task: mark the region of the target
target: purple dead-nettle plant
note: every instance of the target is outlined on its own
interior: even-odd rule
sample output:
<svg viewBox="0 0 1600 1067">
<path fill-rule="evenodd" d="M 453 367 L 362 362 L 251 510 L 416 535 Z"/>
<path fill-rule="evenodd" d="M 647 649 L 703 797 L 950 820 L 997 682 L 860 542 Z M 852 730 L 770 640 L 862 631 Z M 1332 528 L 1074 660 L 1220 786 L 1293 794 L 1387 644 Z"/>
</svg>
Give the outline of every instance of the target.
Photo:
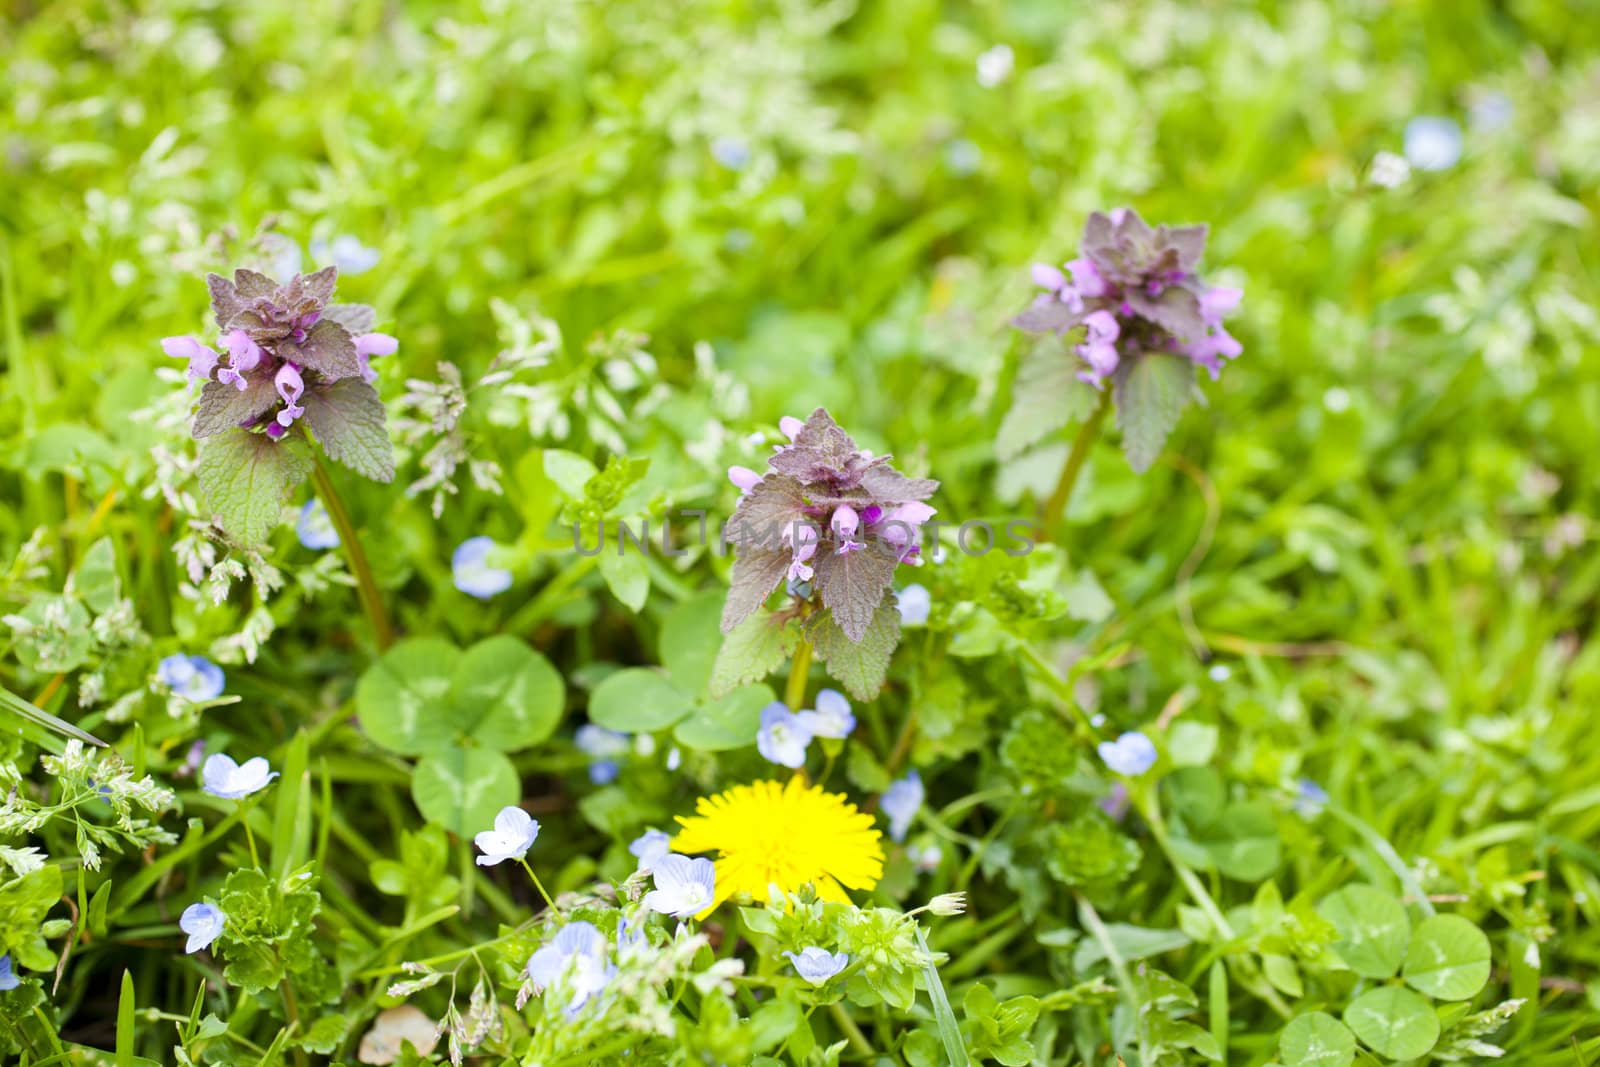
<svg viewBox="0 0 1600 1067">
<path fill-rule="evenodd" d="M 1133 209 L 1121 208 L 1089 216 L 1078 257 L 1060 266 L 1036 264 L 1031 275 L 1043 292 L 1012 322 L 1029 334 L 1070 337 L 1071 354 L 1065 358 L 1056 346 L 1040 345 L 1019 368 L 1014 404 L 1002 425 L 996 448 L 1006 459 L 1077 418 L 1084 420 L 1086 449 L 1109 406 L 1115 406 L 1125 454 L 1136 471 L 1151 466 L 1195 390 L 1195 368 L 1203 368 L 1216 380 L 1225 361 L 1235 359 L 1243 349 L 1223 323 L 1242 298 L 1240 289 L 1207 285 L 1198 274 L 1207 238 L 1206 225 L 1150 227 Z M 1101 395 L 1073 386 L 1074 377 Z M 1075 476 L 1078 468 L 1069 461 L 1068 475 Z"/>
<path fill-rule="evenodd" d="M 786 418 L 781 426 L 791 443 L 779 446 L 762 475 L 738 467 L 730 475 L 743 494 L 724 532 L 736 555 L 721 628 L 730 635 L 718 678 L 730 682 L 754 680 L 778 666 L 770 660 L 770 649 L 796 649 L 798 674 L 804 674 L 804 657 L 814 654 L 857 699 L 870 699 L 879 690 L 901 623 L 891 585 L 899 566 L 921 563 L 920 527 L 936 513 L 925 501 L 939 488 L 935 480 L 908 478 L 889 465 L 890 456 L 875 456 L 859 447 L 821 407 L 804 422 Z M 790 604 L 772 615 L 761 612 L 770 595 L 781 586 L 790 594 Z M 784 635 L 778 642 L 763 642 L 763 627 L 776 627 Z"/>
<path fill-rule="evenodd" d="M 167 354 L 188 360 L 189 378 L 202 384 L 190 432 L 202 444 L 198 474 L 207 502 L 226 534 L 244 544 L 260 543 L 281 520 L 290 491 L 311 471 L 314 461 L 305 446 L 314 441 L 330 458 L 375 481 L 391 481 L 395 471 L 382 401 L 373 386 L 372 358 L 394 353 L 398 341 L 375 330 L 375 314 L 369 306 L 332 304 L 338 268 L 330 267 L 309 275 L 294 275 L 284 284 L 255 271 L 237 270 L 232 280 L 212 273 L 207 279 L 218 336 L 216 349 L 191 336 L 169 337 L 161 343 Z"/>
</svg>

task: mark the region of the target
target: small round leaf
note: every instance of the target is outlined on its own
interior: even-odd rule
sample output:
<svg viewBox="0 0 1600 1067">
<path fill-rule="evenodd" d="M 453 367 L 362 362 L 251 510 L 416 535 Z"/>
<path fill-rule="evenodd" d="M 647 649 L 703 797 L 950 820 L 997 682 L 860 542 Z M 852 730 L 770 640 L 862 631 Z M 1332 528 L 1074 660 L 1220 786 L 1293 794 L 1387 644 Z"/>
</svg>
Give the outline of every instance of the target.
<svg viewBox="0 0 1600 1067">
<path fill-rule="evenodd" d="M 1279 1052 L 1285 1067 L 1347 1067 L 1355 1059 L 1356 1039 L 1348 1028 L 1331 1015 L 1321 1012 L 1311 1012 L 1295 1017 L 1285 1027 L 1279 1036 Z"/>
<path fill-rule="evenodd" d="M 1380 1054 L 1395 1060 L 1411 1060 L 1422 1056 L 1433 1048 L 1440 1034 L 1440 1023 L 1429 1001 L 1416 993 L 1397 985 L 1387 985 L 1369 991 L 1348 1005 L 1344 1013 L 1344 1021 L 1366 1045 Z"/>
<path fill-rule="evenodd" d="M 1319 914 L 1336 928 L 1340 936 L 1334 947 L 1338 954 L 1355 973 L 1368 978 L 1386 978 L 1395 975 L 1403 957 L 1410 932 L 1409 920 L 1402 904 L 1388 893 L 1366 885 L 1350 885 L 1328 896 L 1318 908 Z"/>
<path fill-rule="evenodd" d="M 687 693 L 699 695 L 705 691 L 723 641 L 720 620 L 725 594 L 721 589 L 716 589 L 687 600 L 673 608 L 663 619 L 659 643 L 660 659 L 674 683 Z"/>
<path fill-rule="evenodd" d="M 362 729 L 373 742 L 390 751 L 410 755 L 419 754 L 449 743 L 457 730 L 451 720 L 452 676 L 461 653 L 447 641 L 430 638 L 412 638 L 397 643 L 363 674 L 356 689 L 356 708 Z"/>
<path fill-rule="evenodd" d="M 652 732 L 675 724 L 692 710 L 693 700 L 659 671 L 646 668 L 632 668 L 619 671 L 609 676 L 596 687 L 589 701 L 589 716 L 595 723 L 608 729 L 631 733 Z"/>
<path fill-rule="evenodd" d="M 1413 933 L 1405 957 L 1403 975 L 1407 985 L 1441 1000 L 1454 1001 L 1466 1000 L 1476 995 L 1487 982 L 1491 968 L 1491 952 L 1487 936 L 1471 921 L 1457 915 L 1437 915 L 1424 920 Z"/>
<path fill-rule="evenodd" d="M 678 724 L 674 736 L 679 743 L 698 751 L 722 751 L 744 747 L 754 743 L 759 730 L 761 709 L 775 700 L 774 692 L 766 685 L 758 684 L 739 688 L 720 700 L 697 709 L 693 715 Z"/>
<path fill-rule="evenodd" d="M 502 635 L 480 642 L 466 651 L 455 672 L 455 706 L 464 734 L 482 746 L 504 752 L 516 751 L 544 741 L 555 732 L 564 710 L 565 686 L 555 668 L 541 655 L 518 638 Z"/>
<path fill-rule="evenodd" d="M 491 828 L 496 814 L 504 807 L 516 804 L 520 795 L 520 780 L 513 764 L 504 754 L 490 749 L 452 745 L 436 753 L 424 756 L 415 767 L 412 784 L 413 799 L 421 813 L 429 820 L 462 837 L 469 837 L 479 831 Z"/>
</svg>

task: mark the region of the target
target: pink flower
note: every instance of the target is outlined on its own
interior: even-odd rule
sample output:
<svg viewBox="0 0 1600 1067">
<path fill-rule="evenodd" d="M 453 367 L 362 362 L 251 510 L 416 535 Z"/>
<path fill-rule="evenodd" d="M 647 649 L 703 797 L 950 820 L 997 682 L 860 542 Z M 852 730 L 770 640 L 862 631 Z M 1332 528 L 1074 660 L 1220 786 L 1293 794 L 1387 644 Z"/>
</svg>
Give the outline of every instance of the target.
<svg viewBox="0 0 1600 1067">
<path fill-rule="evenodd" d="M 837 553 L 845 554 L 865 547 L 865 543 L 854 538 L 861 525 L 858 513 L 848 505 L 840 505 L 833 514 L 832 527 L 839 541 Z"/>
<path fill-rule="evenodd" d="M 277 414 L 277 424 L 286 429 L 298 418 L 304 414 L 305 409 L 297 404 L 304 392 L 304 381 L 296 364 L 285 362 L 274 377 L 274 383 L 279 394 L 287 406 Z"/>
<path fill-rule="evenodd" d="M 751 469 L 741 466 L 734 466 L 729 468 L 727 473 L 730 482 L 740 489 L 741 495 L 750 491 L 762 481 L 762 476 Z"/>
<path fill-rule="evenodd" d="M 1076 353 L 1089 364 L 1089 369 L 1079 373 L 1079 379 L 1100 388 L 1105 378 L 1115 371 L 1119 363 L 1119 356 L 1115 343 L 1120 335 L 1120 326 L 1115 316 L 1103 309 L 1089 314 L 1085 319 L 1087 333 L 1086 342 L 1076 347 Z"/>
<path fill-rule="evenodd" d="M 1031 268 L 1031 276 L 1035 285 L 1053 292 L 1058 292 L 1069 284 L 1065 275 L 1059 268 L 1046 264 L 1034 264 Z"/>
<path fill-rule="evenodd" d="M 393 336 L 381 333 L 368 333 L 354 337 L 355 351 L 360 364 L 363 379 L 370 384 L 376 380 L 377 374 L 370 368 L 369 361 L 371 357 L 392 355 L 398 349 L 398 340 Z"/>
<path fill-rule="evenodd" d="M 1219 326 L 1223 318 L 1237 308 L 1242 298 L 1242 289 L 1226 287 L 1212 287 L 1204 290 L 1199 299 L 1202 318 L 1208 325 Z"/>
<path fill-rule="evenodd" d="M 1079 258 L 1068 262 L 1066 266 L 1072 276 L 1074 287 L 1083 298 L 1097 298 L 1107 294 L 1109 286 L 1093 262 L 1086 258 Z"/>
<path fill-rule="evenodd" d="M 229 365 L 218 371 L 218 381 L 234 386 L 238 391 L 244 391 L 249 385 L 244 375 L 258 366 L 263 356 L 262 349 L 244 330 L 234 328 L 222 336 L 221 343 L 229 352 Z"/>
<path fill-rule="evenodd" d="M 189 360 L 188 372 L 190 379 L 202 381 L 208 380 L 221 355 L 204 345 L 195 337 L 188 335 L 163 338 L 160 343 L 165 354 L 174 358 Z"/>
<path fill-rule="evenodd" d="M 815 554 L 817 546 L 816 542 L 808 540 L 801 544 L 795 549 L 795 553 L 787 573 L 789 580 L 794 581 L 809 581 L 813 577 L 814 569 L 808 562 Z"/>
<path fill-rule="evenodd" d="M 805 425 L 803 421 L 795 417 L 785 416 L 780 419 L 779 426 L 781 432 L 793 442 Z"/>
</svg>

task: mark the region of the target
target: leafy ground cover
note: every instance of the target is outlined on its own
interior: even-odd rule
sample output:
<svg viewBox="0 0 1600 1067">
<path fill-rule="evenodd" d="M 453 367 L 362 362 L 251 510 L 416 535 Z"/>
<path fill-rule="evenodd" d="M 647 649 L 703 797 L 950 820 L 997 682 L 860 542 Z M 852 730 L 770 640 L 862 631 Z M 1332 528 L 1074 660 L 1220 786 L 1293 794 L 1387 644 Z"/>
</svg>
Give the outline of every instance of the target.
<svg viewBox="0 0 1600 1067">
<path fill-rule="evenodd" d="M 1600 423 L 1600 53 L 1582 4 L 775 3 L 60 3 L 15 5 L 0 23 L 0 345 L 0 1060 L 24 1063 L 1037 1064 L 1593 1063 L 1600 1054 L 1600 766 L 1587 715 L 1600 690 L 1593 427 Z"/>
</svg>

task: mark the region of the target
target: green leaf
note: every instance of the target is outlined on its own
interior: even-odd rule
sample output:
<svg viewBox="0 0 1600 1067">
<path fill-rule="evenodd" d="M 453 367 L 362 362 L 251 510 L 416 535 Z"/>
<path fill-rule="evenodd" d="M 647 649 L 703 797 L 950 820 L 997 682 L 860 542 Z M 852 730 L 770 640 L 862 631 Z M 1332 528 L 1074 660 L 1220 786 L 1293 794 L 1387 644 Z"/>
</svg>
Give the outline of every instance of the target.
<svg viewBox="0 0 1600 1067">
<path fill-rule="evenodd" d="M 217 521 L 230 536 L 246 545 L 263 543 L 282 520 L 292 489 L 305 479 L 311 468 L 309 460 L 290 442 L 274 442 L 265 435 L 236 430 L 206 440 L 200 447 L 198 478 L 207 503 Z"/>
<path fill-rule="evenodd" d="M 439 752 L 425 756 L 416 765 L 412 783 L 412 794 L 419 811 L 429 820 L 460 836 L 466 837 L 491 827 L 495 816 L 501 808 L 516 804 L 520 796 L 520 778 L 508 757 L 493 750 L 452 745 Z"/>
<path fill-rule="evenodd" d="M 395 472 L 393 453 L 386 425 L 386 412 L 382 401 L 373 387 L 359 377 L 351 377 L 307 393 L 303 401 L 306 422 L 329 457 L 369 479 L 385 483 L 393 481 Z"/>
<path fill-rule="evenodd" d="M 1470 921 L 1457 915 L 1437 915 L 1425 919 L 1413 932 L 1405 955 L 1403 977 L 1410 986 L 1437 999 L 1449 1001 L 1467 1000 L 1476 995 L 1488 981 L 1491 968 L 1490 944 L 1484 933 Z"/>
<path fill-rule="evenodd" d="M 378 744 L 399 754 L 417 755 L 469 739 L 486 748 L 512 752 L 539 743 L 553 734 L 564 710 L 566 688 L 550 662 L 518 638 L 502 635 L 487 639 L 463 653 L 447 642 L 432 638 L 414 638 L 400 642 L 363 674 L 356 691 L 357 711 L 364 730 Z"/>
<path fill-rule="evenodd" d="M 324 1014 L 313 1023 L 295 1043 L 307 1051 L 325 1055 L 330 1054 L 336 1050 L 342 1041 L 348 1028 L 348 1021 L 343 1014 Z"/>
<path fill-rule="evenodd" d="M 561 677 L 547 659 L 518 638 L 501 634 L 478 643 L 465 652 L 454 672 L 453 701 L 465 726 L 465 735 L 485 747 L 511 753 L 532 746 L 554 735 L 564 709 L 565 687 Z"/>
<path fill-rule="evenodd" d="M 1051 338 L 1035 343 L 1024 356 L 1013 389 L 1012 404 L 1003 419 L 995 441 L 996 456 L 1003 461 L 1014 458 L 1036 442 L 1069 424 L 1087 418 L 1094 408 L 1098 395 L 1094 388 L 1076 379 L 1079 362 L 1057 339 Z"/>
<path fill-rule="evenodd" d="M 899 641 L 900 619 L 893 590 L 884 594 L 867 629 L 858 641 L 854 641 L 833 621 L 831 611 L 815 615 L 807 626 L 806 635 L 813 645 L 816 658 L 826 666 L 828 674 L 841 683 L 852 696 L 860 700 L 872 700 L 880 691 L 894 650 Z"/>
<path fill-rule="evenodd" d="M 202 389 L 192 428 L 192 437 L 202 439 L 228 433 L 247 423 L 251 423 L 278 403 L 279 399 L 271 376 L 248 379 L 247 389 L 241 391 L 217 381 L 208 381 Z"/>
<path fill-rule="evenodd" d="M 689 717 L 678 723 L 673 735 L 679 743 L 698 751 L 723 751 L 754 745 L 759 728 L 760 710 L 777 698 L 767 685 L 751 685 L 734 691 L 711 704 L 696 708 Z"/>
<path fill-rule="evenodd" d="M 1440 1024 L 1430 1004 L 1424 997 L 1400 986 L 1388 985 L 1368 991 L 1346 1007 L 1343 1018 L 1345 1023 L 1369 1048 L 1394 1060 L 1409 1060 L 1423 1056 L 1433 1048 L 1440 1034 Z"/>
<path fill-rule="evenodd" d="M 445 716 L 452 688 L 452 676 L 461 653 L 450 643 L 436 638 L 408 638 L 397 643 L 363 674 L 356 688 L 357 713 L 364 733 L 377 744 L 399 754 L 414 755 L 450 741 L 453 731 Z"/>
<path fill-rule="evenodd" d="M 118 591 L 118 580 L 114 547 L 111 538 L 104 537 L 97 540 L 86 550 L 75 571 L 73 589 L 91 610 L 97 613 L 103 612 L 112 606 L 116 599 Z"/>
<path fill-rule="evenodd" d="M 598 558 L 598 568 L 609 589 L 618 600 L 632 611 L 637 612 L 643 608 L 648 596 L 650 585 L 649 571 L 644 558 L 639 550 L 623 552 L 602 551 Z"/>
<path fill-rule="evenodd" d="M 1351 885 L 1329 895 L 1318 908 L 1318 913 L 1338 931 L 1340 939 L 1332 947 L 1355 973 L 1367 978 L 1386 978 L 1394 975 L 1402 960 L 1410 933 L 1410 924 L 1403 905 L 1391 895 L 1370 886 Z"/>
<path fill-rule="evenodd" d="M 1159 455 L 1169 435 L 1177 425 L 1194 385 L 1194 368 L 1190 362 L 1178 356 L 1147 352 L 1123 363 L 1115 377 L 1114 394 L 1124 453 L 1133 469 L 1140 472 L 1147 470 Z"/>
<path fill-rule="evenodd" d="M 1353 1062 L 1356 1050 L 1356 1038 L 1345 1025 L 1331 1015 L 1321 1012 L 1310 1012 L 1294 1018 L 1285 1026 L 1279 1037 L 1279 1054 L 1285 1067 L 1346 1067 Z"/>
<path fill-rule="evenodd" d="M 815 577 L 817 589 L 833 620 L 852 642 L 861 642 L 872 624 L 893 579 L 898 563 L 895 551 L 884 542 L 870 541 L 867 547 L 846 553 L 825 551 L 815 559 Z"/>
<path fill-rule="evenodd" d="M 562 450 L 547 450 L 543 457 L 543 470 L 569 500 L 579 501 L 585 498 L 585 484 L 599 472 L 593 463 L 578 454 Z"/>
<path fill-rule="evenodd" d="M 0 709 L 24 724 L 16 729 L 22 733 L 25 727 L 29 734 L 38 735 L 45 730 L 74 738 L 99 747 L 106 747 L 104 742 L 74 725 L 38 708 L 31 703 L 4 687 L 0 687 Z"/>
<path fill-rule="evenodd" d="M 1236 802 L 1226 806 L 1216 821 L 1207 831 L 1203 844 L 1212 861 L 1224 875 L 1243 881 L 1255 882 L 1267 877 L 1276 870 L 1281 860 L 1281 842 L 1271 810 L 1262 804 L 1250 802 Z"/>
<path fill-rule="evenodd" d="M 709 683 L 711 696 L 722 696 L 745 684 L 763 680 L 782 665 L 798 645 L 799 635 L 782 620 L 763 610 L 747 618 L 724 637 L 716 656 Z"/>
<path fill-rule="evenodd" d="M 589 717 L 596 723 L 608 729 L 629 733 L 647 733 L 666 728 L 684 718 L 694 708 L 693 698 L 674 685 L 662 672 L 647 668 L 628 668 L 610 675 L 596 687 L 589 701 Z"/>
<path fill-rule="evenodd" d="M 660 660 L 675 684 L 686 692 L 697 695 L 707 690 L 723 639 L 719 624 L 723 594 L 718 590 L 710 590 L 684 601 L 668 612 L 662 623 L 659 642 Z"/>
</svg>

